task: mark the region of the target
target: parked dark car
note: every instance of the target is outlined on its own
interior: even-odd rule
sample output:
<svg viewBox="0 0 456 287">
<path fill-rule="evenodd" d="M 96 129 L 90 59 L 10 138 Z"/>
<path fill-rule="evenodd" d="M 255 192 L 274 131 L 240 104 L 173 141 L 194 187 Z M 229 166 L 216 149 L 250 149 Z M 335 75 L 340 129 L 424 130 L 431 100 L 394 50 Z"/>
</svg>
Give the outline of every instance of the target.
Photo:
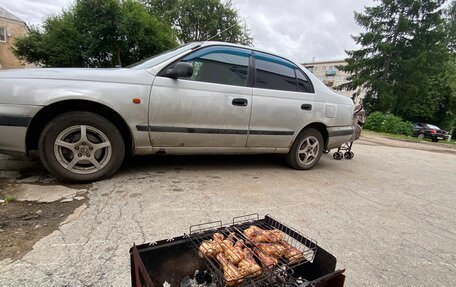
<svg viewBox="0 0 456 287">
<path fill-rule="evenodd" d="M 447 131 L 443 130 L 436 126 L 431 124 L 423 123 L 417 123 L 414 125 L 413 132 L 413 136 L 415 136 L 421 139 L 428 138 L 432 140 L 433 142 L 437 142 L 444 139 L 448 137 L 447 135 Z"/>
</svg>

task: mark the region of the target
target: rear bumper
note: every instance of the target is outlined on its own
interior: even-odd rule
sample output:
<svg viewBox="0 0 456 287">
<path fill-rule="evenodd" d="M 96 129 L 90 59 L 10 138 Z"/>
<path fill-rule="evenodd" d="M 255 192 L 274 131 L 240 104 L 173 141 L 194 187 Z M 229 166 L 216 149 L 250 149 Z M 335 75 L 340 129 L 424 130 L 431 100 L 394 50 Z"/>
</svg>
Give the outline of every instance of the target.
<svg viewBox="0 0 456 287">
<path fill-rule="evenodd" d="M 350 125 L 350 126 L 327 127 L 328 135 L 328 141 L 326 149 L 330 149 L 339 147 L 341 145 L 346 142 L 350 141 L 354 132 L 354 127 Z"/>
<path fill-rule="evenodd" d="M 448 138 L 448 136 L 443 134 L 428 134 L 427 137 L 431 139 L 438 140 L 443 140 Z"/>
<path fill-rule="evenodd" d="M 27 150 L 26 145 L 26 139 L 27 129 L 33 117 L 41 108 L 41 106 L 23 105 L 0 104 L 0 153 L 16 155 L 26 154 Z"/>
</svg>

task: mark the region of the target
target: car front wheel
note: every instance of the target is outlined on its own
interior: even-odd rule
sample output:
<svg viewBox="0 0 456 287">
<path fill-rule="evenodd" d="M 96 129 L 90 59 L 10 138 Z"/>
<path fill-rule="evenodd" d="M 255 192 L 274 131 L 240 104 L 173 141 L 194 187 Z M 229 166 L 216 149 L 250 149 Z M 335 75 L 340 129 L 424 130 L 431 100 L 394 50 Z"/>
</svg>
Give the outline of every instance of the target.
<svg viewBox="0 0 456 287">
<path fill-rule="evenodd" d="M 317 164 L 320 159 L 323 152 L 324 147 L 323 138 L 320 132 L 312 128 L 307 128 L 300 133 L 293 144 L 291 149 L 287 156 L 287 162 L 292 168 L 300 170 L 308 170 L 312 168 Z"/>
<path fill-rule="evenodd" d="M 40 158 L 44 166 L 56 177 L 61 180 L 75 182 L 86 182 L 98 180 L 106 178 L 115 173 L 122 164 L 125 154 L 125 147 L 123 139 L 118 129 L 107 119 L 97 114 L 83 111 L 70 112 L 57 116 L 46 125 L 41 134 L 39 141 L 39 150 Z"/>
</svg>

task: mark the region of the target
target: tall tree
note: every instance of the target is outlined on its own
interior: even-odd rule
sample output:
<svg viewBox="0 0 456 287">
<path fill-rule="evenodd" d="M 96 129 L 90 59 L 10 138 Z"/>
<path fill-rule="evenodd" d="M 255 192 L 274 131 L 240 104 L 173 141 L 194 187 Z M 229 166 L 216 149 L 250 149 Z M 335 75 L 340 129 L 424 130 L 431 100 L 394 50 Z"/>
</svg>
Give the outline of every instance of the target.
<svg viewBox="0 0 456 287">
<path fill-rule="evenodd" d="M 65 67 L 72 66 L 111 67 L 120 65 L 124 66 L 161 52 L 172 47 L 176 46 L 174 35 L 170 27 L 158 18 L 149 14 L 144 5 L 134 0 L 77 0 L 75 4 L 60 15 L 48 17 L 44 22 L 42 29 L 32 28 L 30 34 L 17 40 L 14 47 L 13 51 L 20 59 L 37 64 Z"/>
<path fill-rule="evenodd" d="M 453 0 L 451 4 L 447 10 L 446 17 L 447 15 L 447 22 L 446 26 L 447 30 L 447 34 L 449 38 L 449 45 L 451 50 L 453 54 L 456 53 L 456 1 L 454 0 Z"/>
<path fill-rule="evenodd" d="M 342 89 L 354 89 L 360 86 L 364 86 L 367 92 L 364 102 L 367 110 L 374 111 L 391 112 L 411 121 L 432 121 L 438 123 L 445 123 L 449 117 L 454 117 L 455 107 L 451 104 L 455 92 L 452 87 L 448 75 L 448 67 L 449 55 L 442 6 L 446 0 L 378 0 L 378 5 L 373 7 L 366 7 L 363 13 L 355 13 L 355 19 L 366 31 L 353 37 L 356 43 L 362 47 L 358 50 L 348 51 L 348 65 L 339 68 L 350 73 L 349 82 L 341 86 Z M 442 114 L 447 115 L 442 118 Z"/>
<path fill-rule="evenodd" d="M 143 0 L 150 9 L 151 13 L 159 17 L 170 24 L 175 30 L 178 39 L 181 43 L 185 43 L 193 41 L 213 40 L 244 44 L 245 45 L 251 45 L 253 41 L 249 30 L 243 22 L 239 15 L 238 11 L 232 6 L 231 0 L 223 3 L 219 0 Z"/>
<path fill-rule="evenodd" d="M 43 25 L 42 29 L 35 26 L 30 27 L 30 31 L 28 35 L 17 39 L 12 49 L 14 53 L 18 58 L 27 62 L 39 65 L 67 67 L 82 67 L 86 64 L 85 57 L 80 46 L 84 40 L 82 36 L 76 28 L 74 24 L 74 14 L 68 11 L 56 16 L 51 16 L 45 19 Z"/>
</svg>

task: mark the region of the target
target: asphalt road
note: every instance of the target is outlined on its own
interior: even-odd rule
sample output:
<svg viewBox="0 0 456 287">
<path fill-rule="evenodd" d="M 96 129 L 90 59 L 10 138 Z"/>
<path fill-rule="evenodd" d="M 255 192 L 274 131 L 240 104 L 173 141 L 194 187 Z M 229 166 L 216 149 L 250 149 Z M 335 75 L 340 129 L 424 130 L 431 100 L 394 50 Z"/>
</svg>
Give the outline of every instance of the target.
<svg viewBox="0 0 456 287">
<path fill-rule="evenodd" d="M 0 286 L 129 286 L 130 280 L 128 251 L 134 242 L 141 243 L 182 235 L 191 224 L 215 220 L 229 221 L 232 217 L 257 212 L 261 215 L 269 214 L 299 230 L 338 258 L 338 267 L 346 269 L 346 286 L 456 286 L 456 149 L 405 143 L 370 137 L 359 141 L 354 148 L 355 156 L 353 160 L 334 161 L 330 155 L 323 155 L 321 162 L 315 169 L 305 172 L 288 169 L 280 158 L 271 156 L 197 157 L 146 157 L 133 159 L 114 178 L 93 184 L 88 191 L 89 202 L 82 206 L 55 231 L 35 244 L 33 250 L 20 260 L 0 260 Z M 14 165 L 9 169 L 14 173 Z"/>
</svg>

